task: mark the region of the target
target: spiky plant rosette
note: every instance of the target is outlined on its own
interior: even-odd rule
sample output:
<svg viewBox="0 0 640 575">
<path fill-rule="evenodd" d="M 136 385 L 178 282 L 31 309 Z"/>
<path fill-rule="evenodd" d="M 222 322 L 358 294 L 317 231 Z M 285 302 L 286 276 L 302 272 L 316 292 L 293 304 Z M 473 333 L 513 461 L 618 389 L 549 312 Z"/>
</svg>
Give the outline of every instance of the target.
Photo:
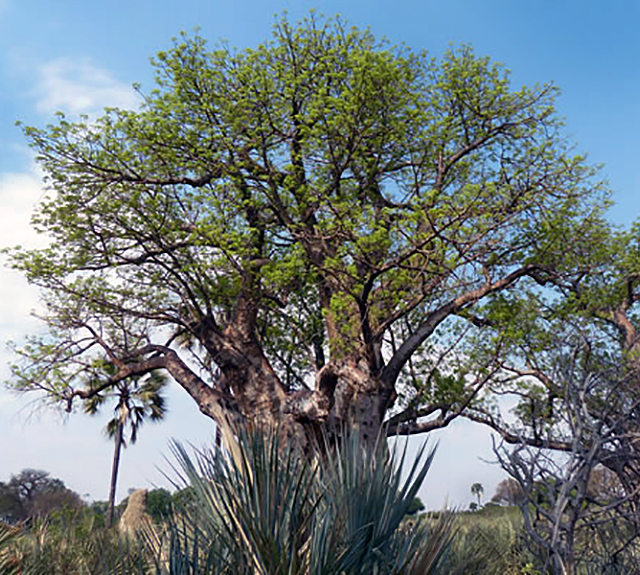
<svg viewBox="0 0 640 575">
<path fill-rule="evenodd" d="M 175 530 L 173 552 L 198 560 L 206 573 L 316 575 L 370 573 L 389 574 L 436 573 L 453 534 L 451 515 L 445 513 L 439 522 L 403 522 L 410 504 L 425 478 L 436 451 L 423 445 L 406 474 L 402 471 L 407 461 L 407 449 L 389 451 L 385 440 L 366 448 L 356 433 L 346 433 L 337 445 L 319 445 L 314 457 L 306 456 L 285 441 L 278 430 L 233 430 L 229 427 L 224 432 L 225 450 L 199 450 L 193 457 L 181 443 L 173 443 L 172 450 L 177 462 L 176 470 L 183 483 L 191 486 L 193 498 L 179 514 L 183 521 Z"/>
</svg>

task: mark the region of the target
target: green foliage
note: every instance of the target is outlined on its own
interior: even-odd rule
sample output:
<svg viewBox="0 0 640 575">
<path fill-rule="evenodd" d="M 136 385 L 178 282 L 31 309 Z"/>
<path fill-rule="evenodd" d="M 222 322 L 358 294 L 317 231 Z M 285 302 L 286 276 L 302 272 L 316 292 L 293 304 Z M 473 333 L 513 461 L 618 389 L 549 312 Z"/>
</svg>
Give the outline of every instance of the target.
<svg viewBox="0 0 640 575">
<path fill-rule="evenodd" d="M 526 572 L 526 567 L 533 559 L 527 548 L 523 537 L 522 520 L 518 508 L 502 508 L 487 513 L 484 509 L 473 513 L 458 514 L 456 521 L 457 531 L 447 557 L 447 566 L 449 575 L 521 575 Z"/>
<path fill-rule="evenodd" d="M 406 512 L 406 515 L 411 516 L 415 515 L 424 510 L 425 506 L 419 497 L 415 496 L 412 500 Z"/>
<path fill-rule="evenodd" d="M 156 371 L 143 378 L 138 377 L 119 382 L 113 389 L 109 388 L 93 394 L 84 401 L 84 412 L 93 415 L 97 414 L 102 406 L 110 399 L 115 399 L 114 416 L 107 424 L 106 432 L 109 437 L 115 440 L 119 426 L 123 432 L 128 431 L 128 439 L 131 444 L 136 442 L 139 429 L 147 418 L 154 422 L 160 421 L 166 413 L 165 400 L 162 393 L 168 382 L 163 374 Z M 100 390 L 103 386 L 103 381 L 99 378 L 111 375 L 115 372 L 114 366 L 103 361 L 95 361 L 94 366 L 96 373 L 96 378 L 88 382 L 87 387 L 88 391 Z M 122 443 L 125 448 L 127 441 L 122 437 Z"/>
<path fill-rule="evenodd" d="M 132 575 L 136 574 L 183 575 L 267 573 L 336 574 L 372 574 L 520 575 L 545 573 L 524 531 L 521 513 L 517 507 L 488 506 L 473 513 L 430 512 L 411 519 L 402 519 L 416 500 L 415 493 L 430 463 L 433 453 L 410 467 L 407 480 L 400 479 L 403 454 L 377 452 L 365 456 L 357 439 L 347 437 L 338 450 L 315 462 L 298 458 L 274 435 L 244 433 L 226 454 L 201 451 L 194 462 L 178 444 L 175 448 L 181 471 L 191 484 L 172 497 L 178 502 L 160 523 L 134 537 L 121 538 L 116 530 L 99 527 L 92 511 L 37 521 L 28 526 L 12 527 L 0 522 L 0 573 L 44 575 Z M 593 530 L 577 542 L 591 560 L 579 565 L 578 575 L 636 573 L 636 546 L 626 545 L 622 553 L 606 554 L 629 539 L 628 526 Z M 159 500 L 166 504 L 169 497 L 165 490 L 153 490 Z"/>
<path fill-rule="evenodd" d="M 147 511 L 155 523 L 160 523 L 166 520 L 171 515 L 173 500 L 171 493 L 167 489 L 158 488 L 148 491 L 146 498 L 146 503 Z"/>
<path fill-rule="evenodd" d="M 116 531 L 98 528 L 88 517 L 56 526 L 49 523 L 37 523 L 30 527 L 10 527 L 0 523 L 0 572 L 7 575 L 26 573 L 47 575 L 68 573 L 93 575 L 112 574 L 132 575 L 137 573 L 186 574 L 249 572 L 262 572 L 226 569 L 218 563 L 217 556 L 202 559 L 213 543 L 201 532 L 197 535 L 183 516 L 169 517 L 169 531 L 161 531 L 140 540 L 119 538 Z M 485 519 L 478 513 L 472 522 L 469 516 L 457 516 L 454 540 L 449 519 L 423 518 L 419 531 L 434 539 L 443 535 L 442 528 L 446 526 L 447 551 L 440 559 L 440 569 L 418 568 L 408 572 L 423 575 L 427 573 L 473 573 L 478 575 L 500 573 L 507 575 L 519 573 L 514 567 L 518 562 L 513 555 L 517 552 L 514 535 L 510 529 L 511 523 L 517 529 L 517 518 L 505 514 L 493 519 Z M 345 572 L 364 573 L 387 573 L 385 569 L 371 571 L 368 567 Z M 414 528 L 404 524 L 401 528 L 405 532 Z M 235 530 L 235 524 L 226 524 L 226 529 Z M 304 573 L 314 573 L 307 567 Z M 333 571 L 316 571 L 328 574 Z"/>
<path fill-rule="evenodd" d="M 498 504 L 515 505 L 522 501 L 524 496 L 524 492 L 521 485 L 517 481 L 512 478 L 506 478 L 497 485 L 495 494 L 490 501 Z"/>
<path fill-rule="evenodd" d="M 405 454 L 387 456 L 381 444 L 373 452 L 363 449 L 358 438 L 347 434 L 342 444 L 329 449 L 323 458 L 315 462 L 300 457 L 290 446 L 282 444 L 278 434 L 240 433 L 238 442 L 229 446 L 229 457 L 207 451 L 200 454 L 195 463 L 181 445 L 175 443 L 174 450 L 184 478 L 189 481 L 197 504 L 183 510 L 184 523 L 174 526 L 176 546 L 171 561 L 178 563 L 195 562 L 197 557 L 203 573 L 298 573 L 303 574 L 416 573 L 438 573 L 451 535 L 451 515 L 445 514 L 427 530 L 425 524 L 409 526 L 402 522 L 432 461 L 433 451 L 409 468 L 406 481 L 400 477 Z"/>
<path fill-rule="evenodd" d="M 176 490 L 173 494 L 172 499 L 174 505 L 180 509 L 184 509 L 188 507 L 193 505 L 197 505 L 197 498 L 195 490 L 190 484 L 186 486 Z"/>
<path fill-rule="evenodd" d="M 26 510 L 16 490 L 3 483 L 0 483 L 0 519 L 6 521 L 13 523 L 25 518 Z"/>
<path fill-rule="evenodd" d="M 108 501 L 95 501 L 90 504 L 89 509 L 90 513 L 93 515 L 93 523 L 96 528 L 102 528 L 106 527 L 106 519 L 109 505 Z"/>
<path fill-rule="evenodd" d="M 471 485 L 471 493 L 475 495 L 477 497 L 478 501 L 478 507 L 479 505 L 480 507 L 482 494 L 484 493 L 484 487 L 479 483 L 475 483 Z"/>
<path fill-rule="evenodd" d="M 84 505 L 79 495 L 66 487 L 60 479 L 52 478 L 48 472 L 34 469 L 25 469 L 16 475 L 12 475 L 7 483 L 0 483 L 0 519 L 14 523 L 35 517 L 49 517 L 54 511 L 62 512 L 66 510 L 72 513 L 78 512 Z"/>
<path fill-rule="evenodd" d="M 18 575 L 20 572 L 20 565 L 18 557 L 15 556 L 11 549 L 11 547 L 20 536 L 22 531 L 17 527 L 12 527 L 0 520 L 0 572 L 7 575 Z"/>
<path fill-rule="evenodd" d="M 189 349 L 213 378 L 236 341 L 220 343 L 222 336 L 232 339 L 240 310 L 247 313 L 246 335 L 259 344 L 288 392 L 304 386 L 305 378 L 325 364 L 325 352 L 338 361 L 351 353 L 382 364 L 382 344 L 411 337 L 412 354 L 432 335 L 427 326 L 445 323 L 450 331 L 434 348 L 441 350 L 466 339 L 470 306 L 486 297 L 537 271 L 536 281 L 575 275 L 602 260 L 592 247 L 610 232 L 601 215 L 608 197 L 593 168 L 566 143 L 553 107 L 556 90 L 550 86 L 512 88 L 507 71 L 465 46 L 450 50 L 439 60 L 376 40 L 369 31 L 350 27 L 338 18 L 326 20 L 312 15 L 296 26 L 281 18 L 268 41 L 243 51 L 208 46 L 203 37 L 183 35 L 155 58 L 156 87 L 145 94 L 139 111 L 109 109 L 94 121 L 69 119 L 60 114 L 50 126 L 23 128 L 45 174 L 49 192 L 32 221 L 53 240 L 45 250 L 11 250 L 12 263 L 45 293 L 48 335 L 31 339 L 20 349 L 10 385 L 19 390 L 45 390 L 50 401 L 70 407 L 79 382 L 91 381 L 105 355 L 128 363 L 151 342 L 197 341 Z M 469 366 L 431 379 L 431 388 L 413 388 L 420 400 L 465 406 L 474 397 L 465 381 Z M 526 307 L 527 293 L 488 302 L 488 314 L 502 319 Z M 427 379 L 437 361 L 430 357 L 404 369 L 404 384 Z M 513 322 L 504 340 L 523 337 Z"/>
<path fill-rule="evenodd" d="M 84 411 L 94 416 L 108 399 L 115 399 L 114 417 L 108 421 L 106 428 L 107 435 L 114 440 L 114 457 L 112 466 L 109 505 L 107 516 L 108 523 L 113 521 L 117 477 L 120 463 L 120 452 L 122 447 L 127 447 L 127 442 L 136 443 L 139 429 L 147 418 L 156 423 L 163 419 L 166 412 L 164 397 L 162 393 L 167 381 L 163 374 L 155 370 L 144 377 L 136 376 L 119 381 L 111 388 L 104 385 L 103 378 L 112 376 L 117 370 L 113 363 L 103 360 L 95 360 L 94 365 L 95 371 L 93 377 L 87 384 L 87 395 L 84 402 Z"/>
<path fill-rule="evenodd" d="M 67 523 L 52 524 L 46 521 L 38 520 L 29 526 L 9 527 L 0 522 L 0 573 L 8 575 L 28 574 L 33 575 L 120 575 L 149 574 L 152 565 L 142 545 L 119 537 L 117 532 L 94 528 L 91 517 L 84 520 Z"/>
</svg>

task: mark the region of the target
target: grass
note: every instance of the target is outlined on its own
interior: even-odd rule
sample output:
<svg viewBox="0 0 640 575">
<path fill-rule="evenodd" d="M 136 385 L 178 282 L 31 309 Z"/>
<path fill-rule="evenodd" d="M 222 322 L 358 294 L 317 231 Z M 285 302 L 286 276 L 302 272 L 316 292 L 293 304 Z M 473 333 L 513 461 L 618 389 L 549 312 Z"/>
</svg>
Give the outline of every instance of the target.
<svg viewBox="0 0 640 575">
<path fill-rule="evenodd" d="M 525 533 L 519 508 L 488 506 L 476 512 L 449 512 L 429 513 L 406 519 L 406 514 L 433 461 L 434 452 L 424 449 L 414 463 L 408 464 L 404 451 L 388 454 L 383 445 L 373 450 L 364 450 L 355 435 L 315 460 L 304 458 L 280 442 L 279 434 L 244 431 L 226 434 L 227 450 L 191 453 L 175 444 L 176 470 L 182 480 L 181 504 L 175 504 L 165 521 L 140 531 L 138 538 L 124 537 L 115 529 L 101 527 L 92 513 L 62 513 L 21 526 L 0 525 L 0 575 L 137 575 L 489 575 L 543 575 L 544 555 L 532 546 Z M 635 547 L 611 558 L 612 532 L 581 537 L 589 554 L 579 567 L 578 575 L 638 573 Z M 402 466 L 408 467 L 408 473 L 401 474 Z"/>
</svg>

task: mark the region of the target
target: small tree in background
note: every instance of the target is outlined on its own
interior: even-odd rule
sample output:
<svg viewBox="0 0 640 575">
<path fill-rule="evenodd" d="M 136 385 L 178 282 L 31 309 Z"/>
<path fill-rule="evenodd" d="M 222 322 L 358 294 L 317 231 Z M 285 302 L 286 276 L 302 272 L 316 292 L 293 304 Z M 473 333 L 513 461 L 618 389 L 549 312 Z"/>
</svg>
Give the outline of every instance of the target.
<svg viewBox="0 0 640 575">
<path fill-rule="evenodd" d="M 425 505 L 417 495 L 412 500 L 407 510 L 406 515 L 412 516 L 417 514 L 425 509 Z"/>
<path fill-rule="evenodd" d="M 164 398 L 161 392 L 166 383 L 166 378 L 158 372 L 151 372 L 148 376 L 141 378 L 133 378 L 121 381 L 113 388 L 90 396 L 84 403 L 85 412 L 94 415 L 109 398 L 115 398 L 114 417 L 107 423 L 106 432 L 108 436 L 114 440 L 114 449 L 106 523 L 110 528 L 113 524 L 116 490 L 121 451 L 122 447 L 127 447 L 126 435 L 130 444 L 136 443 L 139 429 L 147 417 L 154 422 L 162 420 L 166 411 Z M 101 384 L 99 380 L 92 380 L 89 385 L 90 388 Z"/>
<path fill-rule="evenodd" d="M 24 518 L 24 508 L 17 493 L 7 484 L 0 482 L 0 520 L 10 523 L 14 523 Z"/>
<path fill-rule="evenodd" d="M 32 469 L 25 469 L 16 475 L 12 475 L 7 483 L 0 483 L 0 518 L 13 522 L 21 521 L 34 516 L 43 517 L 49 515 L 53 510 L 66 508 L 73 509 L 80 509 L 84 505 L 79 495 L 65 486 L 64 482 L 59 479 L 51 477 L 47 471 Z"/>
<path fill-rule="evenodd" d="M 146 509 L 149 514 L 156 523 L 159 523 L 165 520 L 170 516 L 172 509 L 172 505 L 173 499 L 171 494 L 168 490 L 161 488 L 151 490 L 147 493 L 146 502 Z"/>
<path fill-rule="evenodd" d="M 507 478 L 498 483 L 495 494 L 491 499 L 492 502 L 499 504 L 516 505 L 523 499 L 524 495 L 521 485 L 513 478 Z"/>
<path fill-rule="evenodd" d="M 471 487 L 471 493 L 475 495 L 478 500 L 477 504 L 479 508 L 481 505 L 481 499 L 482 495 L 484 492 L 484 488 L 481 483 L 474 483 Z"/>
</svg>

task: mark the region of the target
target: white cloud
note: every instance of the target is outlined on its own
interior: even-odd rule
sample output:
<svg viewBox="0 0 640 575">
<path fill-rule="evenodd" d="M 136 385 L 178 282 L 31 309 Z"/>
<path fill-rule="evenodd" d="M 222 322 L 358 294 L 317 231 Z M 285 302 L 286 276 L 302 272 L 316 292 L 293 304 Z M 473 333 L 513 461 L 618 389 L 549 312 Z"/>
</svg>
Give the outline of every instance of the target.
<svg viewBox="0 0 640 575">
<path fill-rule="evenodd" d="M 94 114 L 100 112 L 105 106 L 131 109 L 137 107 L 138 97 L 132 88 L 119 81 L 107 70 L 95 67 L 87 60 L 74 61 L 68 58 L 58 58 L 39 67 L 38 71 L 37 106 L 38 111 L 49 114 L 59 111 L 75 115 L 80 114 Z"/>
<path fill-rule="evenodd" d="M 46 237 L 37 234 L 30 226 L 30 218 L 36 204 L 44 194 L 41 179 L 35 173 L 0 173 L 0 247 L 8 247 L 19 245 L 26 247 L 40 247 L 46 244 Z M 1 265 L 0 270 L 0 342 L 22 337 L 25 329 L 34 321 L 30 316 L 31 311 L 38 307 L 38 294 L 36 289 L 28 284 L 20 274 Z M 0 257 L 0 264 L 7 263 Z"/>
<path fill-rule="evenodd" d="M 43 187 L 40 177 L 34 173 L 5 173 L 0 175 L 0 246 L 7 246 L 19 244 L 25 244 L 32 245 L 43 241 L 30 226 L 30 219 L 36 205 L 44 196 Z"/>
</svg>

